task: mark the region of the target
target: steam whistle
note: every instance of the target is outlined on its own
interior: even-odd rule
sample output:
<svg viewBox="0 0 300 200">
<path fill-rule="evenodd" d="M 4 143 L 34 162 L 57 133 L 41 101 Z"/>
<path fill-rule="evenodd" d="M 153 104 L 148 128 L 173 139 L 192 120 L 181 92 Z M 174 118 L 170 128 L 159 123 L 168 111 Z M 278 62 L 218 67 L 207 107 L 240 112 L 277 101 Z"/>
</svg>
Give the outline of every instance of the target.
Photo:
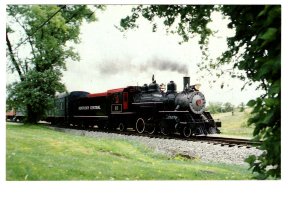
<svg viewBox="0 0 300 200">
<path fill-rule="evenodd" d="M 152 83 L 156 83 L 156 81 L 154 77 L 154 75 L 153 73 L 152 79 Z"/>
</svg>

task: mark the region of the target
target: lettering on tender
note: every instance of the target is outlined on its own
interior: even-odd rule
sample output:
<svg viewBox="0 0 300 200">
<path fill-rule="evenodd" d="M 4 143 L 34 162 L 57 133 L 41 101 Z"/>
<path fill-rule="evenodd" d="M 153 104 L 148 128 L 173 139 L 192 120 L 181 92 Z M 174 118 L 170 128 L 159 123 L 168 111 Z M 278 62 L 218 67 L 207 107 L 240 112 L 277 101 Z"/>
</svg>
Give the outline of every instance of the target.
<svg viewBox="0 0 300 200">
<path fill-rule="evenodd" d="M 90 106 L 90 110 L 101 110 L 101 109 L 100 105 L 96 106 Z"/>
<path fill-rule="evenodd" d="M 79 105 L 78 110 L 101 110 L 101 106 L 99 105 L 95 105 L 97 106 L 80 106 Z"/>
<path fill-rule="evenodd" d="M 78 110 L 89 110 L 89 106 L 80 106 L 79 105 Z"/>
</svg>

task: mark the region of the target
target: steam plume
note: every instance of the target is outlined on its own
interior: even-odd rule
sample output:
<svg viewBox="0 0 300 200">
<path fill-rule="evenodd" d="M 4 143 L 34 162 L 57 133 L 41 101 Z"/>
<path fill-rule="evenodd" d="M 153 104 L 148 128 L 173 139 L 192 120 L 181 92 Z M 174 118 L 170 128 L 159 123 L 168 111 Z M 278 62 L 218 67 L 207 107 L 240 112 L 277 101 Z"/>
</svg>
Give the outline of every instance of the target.
<svg viewBox="0 0 300 200">
<path fill-rule="evenodd" d="M 175 61 L 161 58 L 158 58 L 154 57 L 145 64 L 141 65 L 140 69 L 143 70 L 150 69 L 152 68 L 164 71 L 173 71 L 183 74 L 188 74 L 188 69 L 187 65 L 179 63 Z"/>
<path fill-rule="evenodd" d="M 183 64 L 169 59 L 154 57 L 152 57 L 152 58 L 146 61 L 142 62 L 133 62 L 133 59 L 127 58 L 126 59 L 108 60 L 102 62 L 98 64 L 98 67 L 100 71 L 100 73 L 106 75 L 119 73 L 126 72 L 136 72 L 136 71 L 140 72 L 151 71 L 154 69 L 164 71 L 168 71 L 177 72 L 181 74 L 187 75 L 188 73 L 188 68 L 186 64 Z"/>
</svg>

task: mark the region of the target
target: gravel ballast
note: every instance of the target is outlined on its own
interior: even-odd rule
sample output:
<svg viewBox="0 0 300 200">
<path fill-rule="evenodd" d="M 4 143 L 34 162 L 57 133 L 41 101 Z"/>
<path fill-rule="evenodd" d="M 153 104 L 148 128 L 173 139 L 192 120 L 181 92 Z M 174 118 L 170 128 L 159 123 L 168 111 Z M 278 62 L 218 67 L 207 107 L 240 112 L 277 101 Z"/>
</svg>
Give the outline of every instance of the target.
<svg viewBox="0 0 300 200">
<path fill-rule="evenodd" d="M 153 138 L 140 136 L 129 135 L 125 135 L 113 133 L 80 130 L 72 129 L 68 129 L 52 127 L 53 129 L 67 133 L 72 134 L 79 135 L 83 135 L 91 137 L 104 138 L 119 139 L 136 141 L 145 145 L 157 152 L 164 154 L 171 157 L 178 155 L 192 159 L 197 158 L 204 162 L 221 163 L 230 164 L 245 165 L 249 165 L 243 161 L 249 156 L 254 155 L 259 156 L 262 152 L 262 151 L 253 147 L 253 148 L 240 147 L 236 146 L 230 147 L 226 145 L 225 146 L 210 144 L 204 141 L 188 141 L 172 139 Z"/>
</svg>

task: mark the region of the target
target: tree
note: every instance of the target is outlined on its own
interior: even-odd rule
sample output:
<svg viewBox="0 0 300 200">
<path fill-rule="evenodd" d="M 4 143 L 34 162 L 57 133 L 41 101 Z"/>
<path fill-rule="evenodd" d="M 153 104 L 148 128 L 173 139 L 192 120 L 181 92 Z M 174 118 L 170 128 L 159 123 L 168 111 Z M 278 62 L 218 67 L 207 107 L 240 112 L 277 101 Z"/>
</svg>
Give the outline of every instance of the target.
<svg viewBox="0 0 300 200">
<path fill-rule="evenodd" d="M 20 80 L 12 84 L 7 87 L 8 93 L 7 104 L 19 108 L 26 108 L 27 121 L 33 123 L 37 122 L 51 105 L 51 100 L 57 91 L 60 92 L 65 90 L 64 85 L 60 82 L 62 75 L 61 71 L 66 69 L 66 59 L 79 60 L 79 56 L 70 44 L 80 42 L 79 38 L 80 26 L 84 20 L 91 22 L 96 20 L 94 13 L 97 8 L 102 9 L 102 6 L 96 6 L 93 12 L 89 6 L 83 5 L 8 5 L 6 9 L 8 18 L 6 29 L 7 61 L 7 67 L 12 73 L 17 72 Z"/>
<path fill-rule="evenodd" d="M 234 104 L 233 106 L 230 102 L 226 102 L 226 104 L 225 102 L 223 106 L 224 106 L 223 112 L 233 112 L 234 108 Z"/>
<path fill-rule="evenodd" d="M 221 113 L 222 111 L 222 103 L 220 102 L 209 102 L 209 105 L 206 107 L 207 111 L 211 112 L 212 114 Z"/>
<path fill-rule="evenodd" d="M 240 110 L 239 108 L 239 112 L 244 112 L 245 110 L 245 105 L 242 101 L 239 106 Z"/>
<path fill-rule="evenodd" d="M 281 5 L 248 5 L 244 6 L 236 5 L 220 5 L 216 6 L 210 5 L 148 5 L 146 6 L 136 6 L 132 11 L 132 15 L 121 19 L 120 24 L 125 30 L 131 28 L 137 28 L 137 21 L 140 15 L 149 20 L 153 25 L 153 31 L 157 29 L 155 18 L 162 18 L 168 31 L 182 35 L 183 41 L 187 41 L 193 37 L 198 37 L 199 45 L 203 55 L 203 59 L 200 67 L 207 70 L 220 68 L 219 76 L 226 72 L 219 67 L 220 65 L 234 61 L 233 69 L 238 69 L 246 72 L 238 75 L 231 72 L 232 77 L 237 77 L 243 80 L 249 79 L 244 85 L 259 82 L 259 88 L 265 89 L 264 95 L 249 101 L 247 105 L 253 107 L 252 116 L 249 120 L 249 124 L 254 124 L 255 128 L 253 133 L 254 139 L 263 141 L 261 148 L 264 152 L 260 157 L 252 156 L 247 159 L 253 172 L 258 172 L 261 178 L 266 178 L 270 176 L 280 179 L 281 173 L 281 133 L 280 129 L 281 125 L 280 117 L 281 75 Z M 209 60 L 209 54 L 207 47 L 209 37 L 214 34 L 206 25 L 211 21 L 211 12 L 220 12 L 231 21 L 227 27 L 235 30 L 235 36 L 227 38 L 228 49 L 220 57 L 215 60 Z"/>
</svg>

